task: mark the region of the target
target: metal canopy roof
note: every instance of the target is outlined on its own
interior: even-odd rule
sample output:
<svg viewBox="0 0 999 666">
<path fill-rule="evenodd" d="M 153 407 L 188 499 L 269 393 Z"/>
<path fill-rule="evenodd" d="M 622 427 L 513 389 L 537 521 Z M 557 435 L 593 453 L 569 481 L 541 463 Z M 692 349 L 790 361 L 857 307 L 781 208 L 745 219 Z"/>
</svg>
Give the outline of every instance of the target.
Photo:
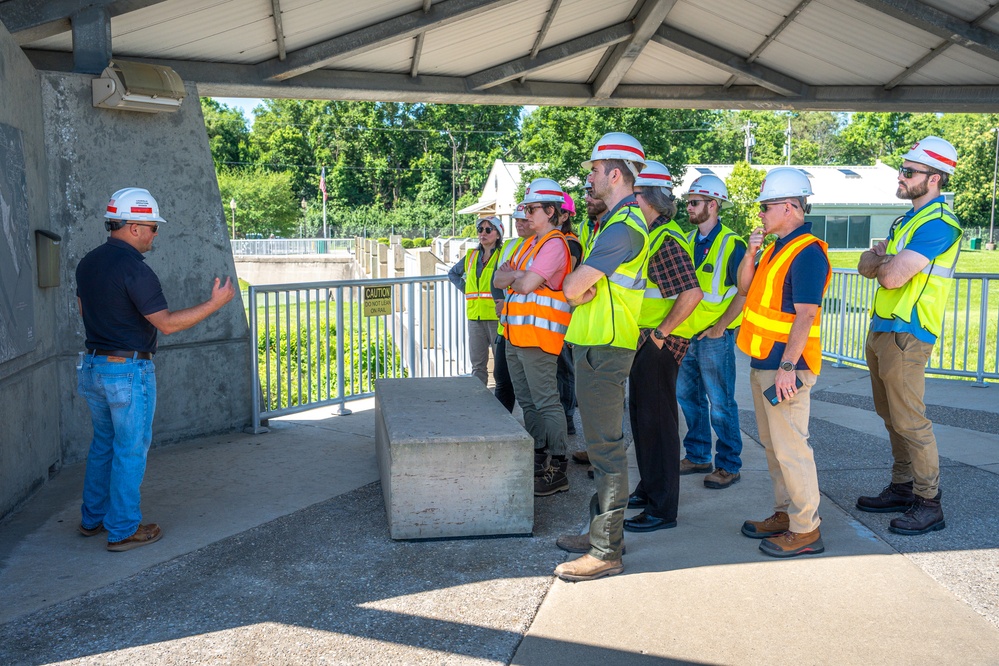
<svg viewBox="0 0 999 666">
<path fill-rule="evenodd" d="M 39 69 L 70 71 L 96 54 L 167 64 L 209 96 L 461 103 L 632 106 L 687 108 L 995 112 L 999 107 L 999 2 L 993 0 L 175 0 L 0 0 L 0 20 Z"/>
</svg>

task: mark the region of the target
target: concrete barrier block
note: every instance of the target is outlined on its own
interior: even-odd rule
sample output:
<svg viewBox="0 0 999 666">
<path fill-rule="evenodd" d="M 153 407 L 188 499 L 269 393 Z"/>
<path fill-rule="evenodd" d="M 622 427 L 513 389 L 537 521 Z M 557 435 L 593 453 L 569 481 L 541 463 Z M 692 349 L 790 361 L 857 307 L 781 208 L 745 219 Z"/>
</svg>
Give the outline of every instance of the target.
<svg viewBox="0 0 999 666">
<path fill-rule="evenodd" d="M 421 539 L 532 534 L 534 507 L 533 486 L 533 439 L 478 380 L 471 377 L 386 379 L 376 381 L 376 451 L 391 539 Z"/>
</svg>

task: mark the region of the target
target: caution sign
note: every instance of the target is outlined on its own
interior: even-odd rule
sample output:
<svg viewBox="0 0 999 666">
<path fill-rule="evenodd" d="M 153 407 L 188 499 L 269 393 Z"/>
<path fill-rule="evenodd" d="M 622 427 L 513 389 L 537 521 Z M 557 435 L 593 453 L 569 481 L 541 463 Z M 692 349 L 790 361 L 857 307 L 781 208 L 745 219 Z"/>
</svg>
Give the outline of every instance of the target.
<svg viewBox="0 0 999 666">
<path fill-rule="evenodd" d="M 363 294 L 363 313 L 365 317 L 387 316 L 392 313 L 392 286 L 365 286 Z"/>
</svg>

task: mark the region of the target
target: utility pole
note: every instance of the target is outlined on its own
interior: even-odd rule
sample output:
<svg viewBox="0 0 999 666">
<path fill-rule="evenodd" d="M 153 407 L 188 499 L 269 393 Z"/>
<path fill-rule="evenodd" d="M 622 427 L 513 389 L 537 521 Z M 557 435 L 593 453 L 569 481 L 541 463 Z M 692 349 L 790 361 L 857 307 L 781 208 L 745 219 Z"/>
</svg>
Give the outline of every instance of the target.
<svg viewBox="0 0 999 666">
<path fill-rule="evenodd" d="M 452 212 L 452 238 L 456 232 L 456 202 L 455 179 L 455 167 L 457 159 L 456 155 L 457 151 L 457 146 L 453 135 L 450 130 L 445 130 L 451 144 L 452 148 L 451 177 Z"/>
<path fill-rule="evenodd" d="M 745 152 L 745 162 L 752 164 L 753 149 L 755 142 L 755 138 L 752 133 L 752 129 L 756 127 L 757 125 L 747 120 L 746 124 L 743 128 L 745 132 L 744 144 Z"/>
<path fill-rule="evenodd" d="M 791 139 L 792 135 L 791 118 L 789 115 L 787 121 L 787 126 L 785 133 L 786 140 L 784 149 L 786 161 L 786 165 L 790 166 L 791 162 L 791 156 L 792 148 Z"/>
<path fill-rule="evenodd" d="M 991 129 L 996 133 L 996 147 L 994 167 L 994 173 L 992 193 L 991 212 L 990 221 L 989 242 L 985 248 L 990 251 L 994 251 L 996 246 L 994 232 L 997 182 L 997 175 L 999 175 L 999 127 Z"/>
</svg>

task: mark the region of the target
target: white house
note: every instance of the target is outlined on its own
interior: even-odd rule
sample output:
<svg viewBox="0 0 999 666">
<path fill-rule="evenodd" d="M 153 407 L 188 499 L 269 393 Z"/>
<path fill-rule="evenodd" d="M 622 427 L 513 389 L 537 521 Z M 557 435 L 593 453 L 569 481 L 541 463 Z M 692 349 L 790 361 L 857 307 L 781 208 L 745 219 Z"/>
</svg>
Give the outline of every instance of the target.
<svg viewBox="0 0 999 666">
<path fill-rule="evenodd" d="M 805 220 L 812 223 L 812 232 L 829 244 L 830 249 L 865 249 L 886 236 L 895 219 L 906 212 L 911 206 L 910 202 L 896 198 L 898 171 L 879 161 L 873 166 L 809 166 L 792 165 L 809 175 L 814 195 L 808 199 L 812 206 L 811 212 Z M 688 165 L 677 191 L 680 195 L 685 194 L 690 183 L 700 175 L 713 174 L 726 181 L 735 165 Z M 757 168 L 769 170 L 774 167 L 753 165 Z"/>
<path fill-rule="evenodd" d="M 512 214 L 518 202 L 516 194 L 521 182 L 523 171 L 542 168 L 544 164 L 520 163 L 509 163 L 496 159 L 491 169 L 477 203 L 457 211 L 458 214 L 473 214 L 479 217 L 498 216 L 502 222 L 503 234 L 504 238 L 509 238 L 513 236 Z"/>
</svg>

